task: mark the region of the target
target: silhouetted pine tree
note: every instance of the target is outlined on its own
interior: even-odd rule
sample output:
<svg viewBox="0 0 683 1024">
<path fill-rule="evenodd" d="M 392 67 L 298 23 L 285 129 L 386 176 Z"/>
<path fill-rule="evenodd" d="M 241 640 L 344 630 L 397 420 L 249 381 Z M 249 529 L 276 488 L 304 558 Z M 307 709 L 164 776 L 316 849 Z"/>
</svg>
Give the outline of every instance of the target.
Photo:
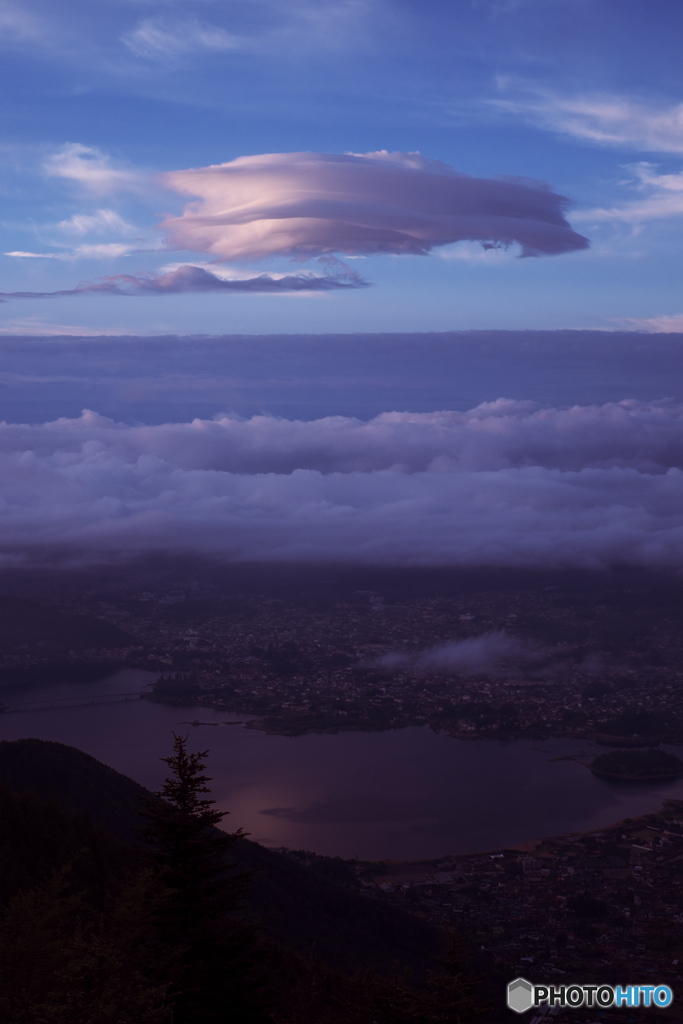
<svg viewBox="0 0 683 1024">
<path fill-rule="evenodd" d="M 156 902 L 154 912 L 159 936 L 168 951 L 174 1024 L 253 1024 L 270 1019 L 260 1006 L 259 971 L 263 954 L 254 927 L 238 916 L 248 879 L 231 866 L 227 854 L 244 832 L 225 833 L 216 828 L 225 816 L 208 796 L 210 779 L 204 772 L 207 750 L 191 754 L 187 749 L 187 737 L 174 735 L 173 755 L 163 759 L 172 769 L 156 800 L 146 800 L 143 812 L 146 822 L 140 834 L 150 853 L 157 884 L 164 893 Z"/>
</svg>

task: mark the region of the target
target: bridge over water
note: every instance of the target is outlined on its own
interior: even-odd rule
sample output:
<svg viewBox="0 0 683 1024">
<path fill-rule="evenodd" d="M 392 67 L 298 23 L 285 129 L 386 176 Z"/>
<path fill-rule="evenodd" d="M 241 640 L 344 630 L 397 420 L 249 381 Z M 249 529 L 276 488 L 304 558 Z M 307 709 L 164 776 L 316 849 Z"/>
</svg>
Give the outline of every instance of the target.
<svg viewBox="0 0 683 1024">
<path fill-rule="evenodd" d="M 5 713 L 39 711 L 54 709 L 75 707 L 132 700 L 139 700 L 142 695 L 138 689 L 137 691 L 90 695 L 89 697 L 77 696 L 58 698 L 45 698 L 33 701 L 11 702 L 7 704 L 0 703 L 0 712 Z"/>
</svg>

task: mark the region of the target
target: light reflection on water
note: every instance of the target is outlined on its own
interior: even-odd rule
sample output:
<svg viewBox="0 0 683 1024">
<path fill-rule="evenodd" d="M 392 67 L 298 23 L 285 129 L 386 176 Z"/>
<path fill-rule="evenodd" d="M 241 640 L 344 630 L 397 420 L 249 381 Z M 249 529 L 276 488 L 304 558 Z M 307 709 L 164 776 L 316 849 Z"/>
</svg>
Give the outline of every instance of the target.
<svg viewBox="0 0 683 1024">
<path fill-rule="evenodd" d="M 567 740 L 521 741 L 457 741 L 424 728 L 287 737 L 271 736 L 236 725 L 221 724 L 245 717 L 197 708 L 181 708 L 138 700 L 100 703 L 0 715 L 0 739 L 13 739 L 30 736 L 74 745 L 152 789 L 159 788 L 168 768 L 158 759 L 169 754 L 173 731 L 188 733 L 193 749 L 210 749 L 209 765 L 214 795 L 222 809 L 230 810 L 227 827 L 242 827 L 263 844 L 308 849 L 344 857 L 414 859 L 497 848 L 563 832 L 590 830 L 654 809 L 668 798 L 683 799 L 683 779 L 654 785 L 612 783 L 596 777 L 577 761 L 553 759 L 584 752 L 589 759 L 600 750 L 588 742 Z M 0 692 L 2 702 L 79 696 L 85 699 L 144 688 L 154 677 L 149 673 L 129 669 L 97 682 L 25 688 L 4 687 Z M 195 719 L 220 725 L 194 727 L 186 723 Z"/>
</svg>

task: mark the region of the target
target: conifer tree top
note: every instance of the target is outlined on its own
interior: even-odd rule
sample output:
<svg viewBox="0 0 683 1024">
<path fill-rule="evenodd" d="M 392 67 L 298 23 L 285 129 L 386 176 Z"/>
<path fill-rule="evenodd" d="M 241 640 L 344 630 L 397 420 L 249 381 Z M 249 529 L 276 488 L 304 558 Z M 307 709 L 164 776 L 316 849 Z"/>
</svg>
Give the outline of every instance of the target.
<svg viewBox="0 0 683 1024">
<path fill-rule="evenodd" d="M 187 736 L 181 736 L 174 733 L 173 755 L 160 759 L 168 764 L 172 774 L 165 780 L 159 795 L 178 810 L 194 817 L 207 826 L 219 824 L 229 812 L 216 809 L 214 800 L 200 796 L 210 792 L 208 784 L 212 778 L 204 774 L 205 765 L 204 760 L 208 755 L 208 750 L 192 753 L 187 750 Z"/>
</svg>

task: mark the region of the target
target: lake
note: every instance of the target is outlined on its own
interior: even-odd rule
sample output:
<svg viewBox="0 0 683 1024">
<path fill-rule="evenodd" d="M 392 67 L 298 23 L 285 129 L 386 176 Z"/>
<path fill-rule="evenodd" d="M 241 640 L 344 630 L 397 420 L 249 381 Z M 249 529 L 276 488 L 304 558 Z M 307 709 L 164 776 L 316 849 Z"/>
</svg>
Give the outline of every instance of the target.
<svg viewBox="0 0 683 1024">
<path fill-rule="evenodd" d="M 590 759 L 603 749 L 579 740 L 459 741 L 424 728 L 287 737 L 272 736 L 234 724 L 241 716 L 206 709 L 173 707 L 136 699 L 112 701 L 102 695 L 141 691 L 156 677 L 144 671 L 126 670 L 94 683 L 1 688 L 2 702 L 52 700 L 56 707 L 0 714 L 0 739 L 35 737 L 74 745 L 153 790 L 159 788 L 168 769 L 159 759 L 170 754 L 173 731 L 189 734 L 192 750 L 209 749 L 208 765 L 214 796 L 221 808 L 230 811 L 227 828 L 241 827 L 266 846 L 301 848 L 341 857 L 419 859 L 498 848 L 568 831 L 596 830 L 621 819 L 654 810 L 667 798 L 683 799 L 683 779 L 653 785 L 616 783 L 593 776 L 583 765 L 562 758 L 583 753 Z M 97 701 L 82 706 L 59 706 L 59 701 L 71 697 Z M 208 724 L 194 727 L 187 722 L 197 719 Z"/>
</svg>

